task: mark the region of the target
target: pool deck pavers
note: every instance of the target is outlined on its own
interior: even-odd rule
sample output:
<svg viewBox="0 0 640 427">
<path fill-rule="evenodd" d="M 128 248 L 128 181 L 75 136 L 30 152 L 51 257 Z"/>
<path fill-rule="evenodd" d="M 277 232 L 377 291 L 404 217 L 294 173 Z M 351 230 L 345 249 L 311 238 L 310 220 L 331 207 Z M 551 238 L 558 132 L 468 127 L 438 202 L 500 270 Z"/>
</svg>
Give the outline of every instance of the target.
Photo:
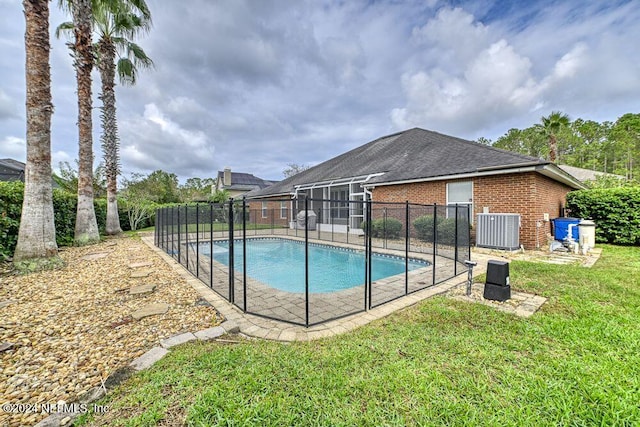
<svg viewBox="0 0 640 427">
<path fill-rule="evenodd" d="M 153 236 L 146 236 L 141 239 L 173 268 L 175 272 L 185 279 L 201 296 L 221 313 L 226 320 L 222 326 L 225 330 L 229 329 L 226 324 L 230 322 L 234 329 L 245 335 L 256 338 L 280 341 L 307 341 L 334 336 L 348 332 L 373 321 L 389 315 L 394 312 L 407 308 L 435 295 L 447 294 L 454 289 L 464 285 L 467 280 L 467 274 L 462 274 L 446 281 L 373 308 L 369 310 L 322 323 L 308 328 L 245 313 L 241 309 L 230 303 L 193 275 L 183 266 L 161 249 L 154 245 Z M 534 299 L 527 299 L 527 303 L 518 307 L 514 314 L 518 315 L 529 316 L 534 313 L 545 300 L 542 296 Z M 473 253 L 473 259 L 479 263 L 473 270 L 474 277 L 486 273 L 487 261 L 496 257 L 480 253 Z"/>
</svg>

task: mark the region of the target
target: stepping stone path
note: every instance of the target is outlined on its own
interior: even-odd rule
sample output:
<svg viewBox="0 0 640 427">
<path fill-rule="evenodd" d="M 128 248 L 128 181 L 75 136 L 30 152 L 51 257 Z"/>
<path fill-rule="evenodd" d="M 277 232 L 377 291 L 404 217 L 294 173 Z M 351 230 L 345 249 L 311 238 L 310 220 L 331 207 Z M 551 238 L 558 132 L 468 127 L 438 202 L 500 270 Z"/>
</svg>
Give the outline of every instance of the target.
<svg viewBox="0 0 640 427">
<path fill-rule="evenodd" d="M 144 267 L 149 267 L 153 265 L 153 263 L 148 261 L 144 261 L 146 262 L 135 262 L 128 265 L 128 267 L 132 269 Z"/>
<path fill-rule="evenodd" d="M 95 253 L 86 255 L 81 258 L 81 260 L 91 261 L 100 259 L 104 258 L 110 254 L 110 252 L 102 252 L 98 253 Z"/>
<path fill-rule="evenodd" d="M 135 320 L 139 320 L 146 317 L 163 314 L 167 312 L 169 308 L 169 305 L 165 303 L 156 303 L 154 304 L 150 304 L 132 313 L 131 315 Z"/>
<path fill-rule="evenodd" d="M 144 284 L 142 285 L 134 286 L 129 289 L 129 294 L 132 295 L 140 295 L 154 292 L 157 286 L 158 285 L 152 284 Z"/>
<path fill-rule="evenodd" d="M 135 271 L 131 273 L 130 277 L 133 278 L 144 278 L 149 276 L 152 272 L 151 270 L 141 270 L 139 271 Z"/>
</svg>

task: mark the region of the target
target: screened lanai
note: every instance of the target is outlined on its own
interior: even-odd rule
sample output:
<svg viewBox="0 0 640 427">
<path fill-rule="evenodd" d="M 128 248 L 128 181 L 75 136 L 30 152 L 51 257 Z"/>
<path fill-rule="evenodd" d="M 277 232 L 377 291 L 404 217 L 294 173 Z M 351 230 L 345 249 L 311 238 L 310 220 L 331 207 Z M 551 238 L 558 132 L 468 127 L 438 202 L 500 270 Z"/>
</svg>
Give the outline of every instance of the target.
<svg viewBox="0 0 640 427">
<path fill-rule="evenodd" d="M 381 173 L 329 180 L 307 184 L 295 185 L 294 190 L 294 203 L 298 204 L 298 210 L 304 209 L 304 197 L 309 199 L 309 209 L 314 211 L 317 216 L 317 225 L 320 231 L 328 231 L 358 234 L 363 234 L 362 224 L 365 219 L 365 214 L 362 202 L 369 199 L 370 193 L 364 189 L 362 185 L 374 177 L 382 175 Z"/>
</svg>

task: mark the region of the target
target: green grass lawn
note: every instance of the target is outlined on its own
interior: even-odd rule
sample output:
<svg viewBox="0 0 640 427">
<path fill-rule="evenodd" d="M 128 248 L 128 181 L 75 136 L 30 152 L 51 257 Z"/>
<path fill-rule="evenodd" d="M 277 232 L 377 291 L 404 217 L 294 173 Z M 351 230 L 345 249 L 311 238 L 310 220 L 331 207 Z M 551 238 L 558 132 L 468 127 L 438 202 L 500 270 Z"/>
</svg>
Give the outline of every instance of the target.
<svg viewBox="0 0 640 427">
<path fill-rule="evenodd" d="M 433 425 L 520 426 L 560 425 L 583 426 L 634 426 L 640 424 L 640 247 L 606 247 L 599 262 L 592 269 L 514 261 L 511 265 L 511 284 L 516 289 L 541 295 L 549 299 L 539 312 L 525 320 L 489 307 L 437 297 L 341 336 L 313 342 L 287 344 L 255 340 L 237 344 L 195 343 L 178 347 L 151 369 L 132 377 L 99 403 L 111 407 L 108 415 L 92 418 L 97 423 L 127 426 L 179 425 L 272 426 Z"/>
</svg>

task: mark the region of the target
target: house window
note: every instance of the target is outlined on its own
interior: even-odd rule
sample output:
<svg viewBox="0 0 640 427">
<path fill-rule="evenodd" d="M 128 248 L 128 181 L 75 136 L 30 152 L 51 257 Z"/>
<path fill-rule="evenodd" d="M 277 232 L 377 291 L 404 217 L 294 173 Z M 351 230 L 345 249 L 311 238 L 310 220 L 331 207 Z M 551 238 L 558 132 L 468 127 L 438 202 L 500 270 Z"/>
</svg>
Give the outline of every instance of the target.
<svg viewBox="0 0 640 427">
<path fill-rule="evenodd" d="M 287 219 L 287 202 L 285 201 L 281 201 L 280 204 L 280 219 Z"/>
<path fill-rule="evenodd" d="M 262 201 L 262 218 L 267 218 L 267 202 Z"/>
<path fill-rule="evenodd" d="M 447 204 L 452 205 L 456 204 L 468 206 L 470 219 L 473 222 L 473 185 L 472 181 L 459 181 L 457 182 L 452 182 L 447 184 Z M 455 217 L 455 208 L 449 208 L 447 214 L 448 217 Z"/>
</svg>

